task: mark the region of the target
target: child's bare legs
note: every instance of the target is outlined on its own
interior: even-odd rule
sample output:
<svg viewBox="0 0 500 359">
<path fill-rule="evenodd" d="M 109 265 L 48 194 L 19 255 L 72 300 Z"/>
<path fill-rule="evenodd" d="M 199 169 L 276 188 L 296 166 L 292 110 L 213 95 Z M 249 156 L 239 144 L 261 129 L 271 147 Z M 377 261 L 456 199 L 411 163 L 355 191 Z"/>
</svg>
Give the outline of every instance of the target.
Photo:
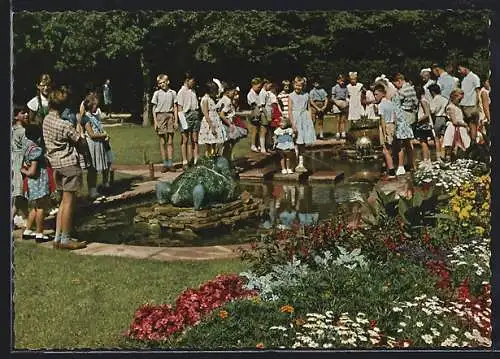
<svg viewBox="0 0 500 359">
<path fill-rule="evenodd" d="M 159 137 L 160 153 L 163 164 L 167 160 L 166 143 L 166 135 L 164 134 L 160 134 L 158 135 Z"/>
<path fill-rule="evenodd" d="M 286 169 L 286 159 L 284 155 L 283 155 L 280 160 L 280 163 L 282 171 L 286 171 L 287 167 Z"/>
<path fill-rule="evenodd" d="M 32 208 L 29 213 L 26 224 L 26 228 L 27 230 L 31 230 L 36 221 L 37 213 L 36 208 Z"/>
<path fill-rule="evenodd" d="M 173 143 L 174 133 L 169 133 L 166 135 L 167 149 L 167 159 L 170 163 L 172 166 L 173 154 Z"/>
<path fill-rule="evenodd" d="M 96 190 L 97 184 L 97 172 L 95 168 L 91 167 L 90 166 L 87 170 L 87 180 L 88 194 L 90 198 L 94 198 L 97 197 L 97 188 Z"/>
<path fill-rule="evenodd" d="M 430 161 L 430 152 L 427 140 L 421 140 L 420 143 L 422 147 L 423 157 L 423 159 L 425 162 Z"/>
<path fill-rule="evenodd" d="M 304 165 L 303 153 L 305 152 L 305 145 L 303 144 L 299 144 L 297 145 L 298 153 L 298 164 L 296 168 L 295 167 L 295 171 L 300 173 L 307 172 L 307 170 Z"/>
<path fill-rule="evenodd" d="M 258 148 L 257 149 L 256 143 L 258 142 L 258 138 L 257 134 L 260 133 L 260 127 L 262 126 L 256 125 L 252 125 L 250 126 L 251 138 L 251 150 L 255 152 L 257 152 Z"/>
<path fill-rule="evenodd" d="M 110 166 L 108 166 L 108 168 L 103 170 L 102 173 L 102 180 L 104 187 L 109 187 L 109 180 Z"/>
<path fill-rule="evenodd" d="M 45 211 L 43 208 L 38 208 L 34 211 L 36 211 L 36 232 L 39 234 L 43 234 L 44 229 L 44 225 Z"/>
<path fill-rule="evenodd" d="M 187 165 L 189 161 L 188 154 L 188 150 L 189 134 L 186 132 L 182 132 L 181 137 L 181 154 L 183 166 L 185 166 Z"/>
<path fill-rule="evenodd" d="M 414 170 L 416 166 L 415 164 L 414 147 L 412 141 L 413 140 L 408 139 L 404 141 L 404 146 L 406 150 L 408 159 L 408 163 L 410 167 L 411 170 Z"/>
<path fill-rule="evenodd" d="M 443 158 L 445 154 L 444 155 L 443 140 L 443 136 L 436 136 L 435 140 L 436 154 L 436 158 L 438 161 L 442 158 Z"/>
<path fill-rule="evenodd" d="M 265 147 L 266 141 L 266 136 L 267 130 L 266 126 L 260 126 L 259 132 L 260 148 L 260 152 L 263 153 L 267 153 L 266 146 Z"/>
<path fill-rule="evenodd" d="M 324 122 L 323 118 L 319 117 L 316 121 L 318 127 L 319 137 L 321 138 L 325 137 L 323 135 L 324 126 Z"/>
<path fill-rule="evenodd" d="M 192 157 L 195 165 L 197 163 L 199 156 L 199 151 L 198 136 L 198 132 L 192 132 L 191 135 L 191 143 Z"/>
</svg>

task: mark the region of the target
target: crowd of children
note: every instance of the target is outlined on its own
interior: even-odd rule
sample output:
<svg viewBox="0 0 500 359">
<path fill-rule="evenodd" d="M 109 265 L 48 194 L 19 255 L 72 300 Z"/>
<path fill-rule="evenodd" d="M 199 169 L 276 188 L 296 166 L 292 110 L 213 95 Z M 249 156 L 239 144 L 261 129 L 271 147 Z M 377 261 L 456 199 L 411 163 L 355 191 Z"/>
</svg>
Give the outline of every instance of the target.
<svg viewBox="0 0 500 359">
<path fill-rule="evenodd" d="M 204 83 L 200 99 L 195 91 L 196 79 L 188 72 L 179 91 L 171 90 L 168 74 L 157 75 L 157 87 L 151 98 L 154 128 L 158 136 L 163 167 L 162 172 L 175 171 L 173 163 L 175 133 L 180 131 L 182 165 L 183 169 L 199 161 L 201 144 L 205 156 L 222 155 L 231 161 L 233 149 L 237 142 L 250 134 L 250 151 L 267 154 L 273 151 L 278 152 L 282 175 L 307 172 L 304 162 L 305 147 L 318 139 L 324 139 L 324 119 L 327 112 L 333 113 L 337 123 L 336 139 L 346 139 L 346 123 L 366 119 L 379 119 L 380 143 L 383 149 L 385 169 L 389 178 L 404 174 L 408 168 L 414 169 L 416 165 L 412 141 L 417 140 L 422 144 L 423 163 L 430 163 L 431 157 L 428 142 L 432 139 L 436 144 L 436 160 L 453 160 L 459 153 L 477 144 L 488 145 L 488 126 L 491 120 L 489 90 L 489 79 L 484 80 L 482 87 L 478 76 L 471 71 L 465 62 L 460 62 L 457 70 L 463 77 L 461 84 L 439 64 L 420 70 L 421 85 L 412 84 L 400 72 L 390 80 L 381 75 L 368 87 L 358 81 L 358 72 L 349 72 L 348 77 L 341 74 L 335 77 L 336 82 L 329 95 L 318 80 L 313 80 L 311 89 L 307 92 L 307 79 L 299 75 L 291 82 L 285 79 L 280 86 L 267 79 L 253 78 L 246 99 L 251 111 L 248 123 L 237 115 L 240 91 L 239 87 L 214 79 Z M 43 219 L 49 209 L 55 185 L 50 158 L 42 129 L 44 121 L 49 115 L 65 123 L 68 140 L 52 142 L 52 151 L 66 151 L 78 160 L 78 170 L 87 170 L 87 182 L 90 199 L 97 200 L 102 197 L 98 190 L 97 175 L 102 174 L 102 189 L 110 188 L 113 157 L 109 136 L 103 128 L 98 95 L 91 90 L 75 110 L 71 104 L 71 88 L 64 86 L 54 91 L 50 75 L 43 74 L 37 84 L 37 93 L 24 108 L 16 107 L 13 114 L 11 147 L 12 157 L 12 211 L 19 226 L 19 217 L 26 218 L 24 238 L 48 239 L 43 234 Z M 50 100 L 53 91 L 64 97 L 65 101 L 53 99 L 52 110 Z M 70 141 L 79 136 L 85 145 L 76 145 Z M 23 210 L 22 202 L 28 200 L 30 211 Z M 78 153 L 70 151 L 71 146 L 78 146 Z M 297 157 L 297 162 L 292 165 L 291 157 Z"/>
</svg>

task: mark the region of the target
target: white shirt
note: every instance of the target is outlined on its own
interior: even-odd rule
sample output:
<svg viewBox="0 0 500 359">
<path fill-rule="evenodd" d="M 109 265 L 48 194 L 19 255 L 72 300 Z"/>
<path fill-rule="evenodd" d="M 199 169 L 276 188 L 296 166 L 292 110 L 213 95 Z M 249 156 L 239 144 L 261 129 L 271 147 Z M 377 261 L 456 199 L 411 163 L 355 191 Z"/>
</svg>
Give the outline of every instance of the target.
<svg viewBox="0 0 500 359">
<path fill-rule="evenodd" d="M 461 88 L 464 92 L 464 96 L 460 103 L 461 106 L 476 106 L 478 99 L 476 90 L 481 87 L 479 77 L 471 71 L 464 77 L 462 81 Z"/>
<path fill-rule="evenodd" d="M 261 104 L 261 100 L 259 95 L 252 89 L 251 88 L 249 92 L 247 95 L 247 101 L 250 107 L 253 104 L 257 104 L 255 105 L 260 106 Z"/>
<path fill-rule="evenodd" d="M 38 111 L 39 107 L 38 97 L 36 96 L 30 100 L 27 104 L 27 107 L 34 112 Z M 48 99 L 44 96 L 41 93 L 40 95 L 41 103 L 43 107 L 48 107 Z"/>
<path fill-rule="evenodd" d="M 270 97 L 271 92 L 263 89 L 262 88 L 259 94 L 261 104 L 264 104 L 265 108 L 265 109 L 267 112 L 271 112 L 272 110 L 272 108 L 271 103 L 272 105 L 271 99 L 271 95 Z"/>
<path fill-rule="evenodd" d="M 429 90 L 428 89 L 429 86 L 435 83 L 436 82 L 431 79 L 430 78 L 424 86 L 423 84 L 424 93 L 425 95 L 425 99 L 430 103 L 432 100 L 432 95 L 431 95 Z"/>
<path fill-rule="evenodd" d="M 379 107 L 379 114 L 385 122 L 386 123 L 395 123 L 396 121 L 395 107 L 394 105 L 391 101 L 386 98 L 382 98 L 382 99 L 378 107 Z"/>
<path fill-rule="evenodd" d="M 179 91 L 178 91 L 175 102 L 179 105 L 182 106 L 182 110 L 183 112 L 187 112 L 191 110 L 195 110 L 199 108 L 198 100 L 196 94 L 193 90 L 188 88 L 187 86 L 183 85 Z"/>
<path fill-rule="evenodd" d="M 442 117 L 446 116 L 445 110 L 447 105 L 449 101 L 443 96 L 439 94 L 438 94 L 431 100 L 430 105 L 431 114 L 435 117 Z"/>
<path fill-rule="evenodd" d="M 176 92 L 171 89 L 164 90 L 160 89 L 154 92 L 151 102 L 154 106 L 153 107 L 153 112 L 155 113 L 170 112 L 174 112 L 174 106 L 176 98 Z"/>
<path fill-rule="evenodd" d="M 230 98 L 224 95 L 217 103 L 216 106 L 219 112 L 224 112 L 226 116 L 226 117 L 230 118 L 234 117 L 235 113 L 235 111 L 234 107 Z"/>
</svg>

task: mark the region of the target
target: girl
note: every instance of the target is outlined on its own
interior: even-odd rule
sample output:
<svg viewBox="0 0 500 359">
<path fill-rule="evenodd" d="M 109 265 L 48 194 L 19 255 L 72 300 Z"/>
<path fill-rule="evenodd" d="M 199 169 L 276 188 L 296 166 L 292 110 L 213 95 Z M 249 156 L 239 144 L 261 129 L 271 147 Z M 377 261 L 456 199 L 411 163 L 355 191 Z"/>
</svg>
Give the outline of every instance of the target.
<svg viewBox="0 0 500 359">
<path fill-rule="evenodd" d="M 468 126 L 464 120 L 464 116 L 459 104 L 463 96 L 463 91 L 459 88 L 452 90 L 450 97 L 450 101 L 446 108 L 446 114 L 450 121 L 447 126 L 444 136 L 443 143 L 445 150 L 445 160 L 448 161 L 454 160 L 457 156 L 458 149 L 464 151 L 470 146 L 471 140 L 468 133 Z"/>
<path fill-rule="evenodd" d="M 246 137 L 248 132 L 247 128 L 241 126 L 245 125 L 235 116 L 236 112 L 233 102 L 234 97 L 236 93 L 236 89 L 230 88 L 226 83 L 222 83 L 224 90 L 222 97 L 217 104 L 218 113 L 225 127 L 227 135 L 227 141 L 224 143 L 223 154 L 230 162 L 232 158 L 232 151 L 236 143 L 242 138 Z"/>
<path fill-rule="evenodd" d="M 489 93 L 490 91 L 490 82 L 488 78 L 484 82 L 482 87 L 479 93 L 479 126 L 482 131 L 481 131 L 484 135 L 488 136 L 488 129 L 490 122 L 490 107 L 491 101 Z"/>
<path fill-rule="evenodd" d="M 28 102 L 27 106 L 29 110 L 29 123 L 38 125 L 41 127 L 44 118 L 48 113 L 48 96 L 50 92 L 52 83 L 51 82 L 51 77 L 47 74 L 42 74 L 38 83 L 37 84 L 37 95 Z"/>
<path fill-rule="evenodd" d="M 363 84 L 358 82 L 357 79 L 358 77 L 357 72 L 349 72 L 349 78 L 350 82 L 347 86 L 349 102 L 348 119 L 350 121 L 355 121 L 360 119 L 362 110 L 361 103 L 361 92 L 363 88 Z M 345 138 L 345 134 L 343 132 L 343 138 Z"/>
<path fill-rule="evenodd" d="M 24 164 L 20 171 L 24 178 L 24 185 L 25 195 L 28 200 L 30 210 L 25 231 L 23 231 L 22 239 L 34 239 L 38 242 L 45 242 L 51 239 L 43 234 L 45 214 L 50 205 L 50 193 L 54 191 L 55 187 L 55 182 L 53 182 L 53 177 L 42 149 L 39 144 L 40 140 L 36 125 L 27 125 L 26 132 L 23 160 Z M 36 224 L 35 232 L 31 231 L 34 224 Z"/>
<path fill-rule="evenodd" d="M 288 98 L 290 90 L 290 81 L 288 80 L 283 80 L 282 83 L 282 90 L 278 95 L 278 100 L 280 104 L 280 108 L 282 109 L 282 114 L 284 117 L 288 117 Z"/>
<path fill-rule="evenodd" d="M 200 106 L 203 114 L 203 118 L 201 122 L 199 137 L 199 144 L 206 144 L 206 156 L 212 156 L 217 155 L 216 146 L 224 143 L 227 138 L 226 131 L 218 114 L 215 102 L 215 99 L 218 93 L 218 85 L 212 81 L 208 81 L 205 86 L 205 93 L 200 102 Z"/>
<path fill-rule="evenodd" d="M 414 128 L 414 133 L 415 137 L 420 143 L 422 147 L 423 156 L 423 160 L 427 165 L 431 164 L 430 156 L 430 152 L 428 144 L 428 138 L 434 137 L 432 132 L 433 126 L 431 115 L 430 103 L 429 102 L 426 95 L 424 87 L 417 86 L 415 89 L 419 102 L 417 112 L 417 121 Z"/>
<path fill-rule="evenodd" d="M 404 151 L 406 151 L 409 165 L 412 170 L 415 167 L 413 153 L 413 147 L 411 141 L 414 137 L 412 129 L 409 123 L 407 122 L 405 113 L 401 107 L 401 99 L 398 93 L 395 93 L 390 100 L 393 103 L 396 117 L 395 136 L 396 140 L 396 147 L 395 152 L 398 153 L 398 168 L 396 172 L 397 177 L 406 173 L 404 166 Z"/>
<path fill-rule="evenodd" d="M 348 91 L 346 85 L 345 78 L 343 74 L 339 74 L 336 81 L 337 83 L 332 89 L 333 112 L 337 119 L 337 128 L 336 139 L 345 138 L 345 131 L 347 115 L 349 107 L 348 100 Z"/>
<path fill-rule="evenodd" d="M 283 110 L 279 103 L 279 100 L 277 94 L 277 86 L 273 83 L 270 88 L 269 94 L 271 99 L 271 121 L 270 126 L 272 130 L 273 131 L 279 127 L 280 127 L 282 116 L 283 118 Z"/>
<path fill-rule="evenodd" d="M 289 96 L 289 118 L 292 124 L 292 128 L 296 134 L 296 152 L 298 152 L 299 163 L 295 169 L 296 172 L 304 173 L 308 170 L 304 167 L 303 154 L 305 149 L 305 145 L 313 143 L 316 139 L 314 127 L 312 120 L 312 116 L 311 109 L 309 105 L 309 95 L 303 92 L 304 84 L 304 79 L 301 77 L 296 77 L 294 81 L 294 91 Z"/>
<path fill-rule="evenodd" d="M 247 96 L 247 102 L 250 107 L 251 111 L 251 118 L 250 120 L 253 126 L 251 128 L 251 151 L 256 152 L 260 152 L 262 149 L 256 146 L 258 135 L 265 138 L 265 132 L 266 130 L 262 123 L 263 113 L 263 105 L 260 100 L 259 93 L 262 87 L 262 80 L 259 78 L 254 78 L 251 82 L 251 88 Z"/>
<path fill-rule="evenodd" d="M 21 227 L 25 226 L 25 219 L 29 213 L 22 213 L 22 215 L 18 216 L 17 215 L 18 210 L 25 212 L 23 204 L 25 204 L 25 200 L 23 186 L 23 178 L 21 173 L 21 169 L 23 165 L 23 159 L 25 147 L 25 126 L 27 125 L 28 115 L 24 109 L 15 107 L 13 114 L 13 117 L 11 135 L 11 157 L 12 179 L 12 217 L 14 220 L 14 225 Z"/>
<path fill-rule="evenodd" d="M 111 164 L 109 140 L 109 136 L 103 129 L 98 111 L 98 107 L 99 101 L 97 96 L 89 96 L 84 102 L 85 110 L 85 114 L 82 120 L 82 125 L 84 129 L 90 155 L 91 165 L 88 169 L 87 179 L 89 190 L 89 195 L 90 199 L 95 199 L 99 197 L 97 190 L 97 172 L 102 172 L 102 180 L 104 188 L 109 188 L 109 173 Z"/>
<path fill-rule="evenodd" d="M 280 157 L 280 162 L 282 170 L 282 174 L 291 174 L 294 172 L 290 167 L 290 159 L 287 155 L 287 153 L 295 148 L 293 140 L 294 131 L 289 125 L 287 119 L 282 118 L 280 122 L 280 126 L 274 132 L 274 145 Z"/>
<path fill-rule="evenodd" d="M 377 117 L 376 113 L 375 112 L 375 98 L 373 94 L 372 90 L 367 90 L 363 89 L 361 95 L 361 109 L 360 116 L 361 118 L 372 119 L 376 119 Z"/>
</svg>

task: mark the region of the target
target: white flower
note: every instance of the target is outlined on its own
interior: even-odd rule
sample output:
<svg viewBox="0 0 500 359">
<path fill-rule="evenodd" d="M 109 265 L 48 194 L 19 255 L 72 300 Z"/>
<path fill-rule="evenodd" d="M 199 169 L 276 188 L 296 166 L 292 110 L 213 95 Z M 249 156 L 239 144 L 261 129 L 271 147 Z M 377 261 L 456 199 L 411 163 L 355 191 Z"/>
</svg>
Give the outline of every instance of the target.
<svg viewBox="0 0 500 359">
<path fill-rule="evenodd" d="M 378 339 L 374 338 L 370 338 L 371 343 L 374 345 L 379 343 L 381 341 Z"/>
<path fill-rule="evenodd" d="M 422 322 L 418 322 L 417 321 L 416 326 L 420 328 L 421 326 L 422 328 L 424 324 Z"/>
<path fill-rule="evenodd" d="M 398 333 L 402 333 L 403 331 L 402 327 L 401 329 L 400 327 L 397 331 Z"/>
<path fill-rule="evenodd" d="M 421 338 L 426 342 L 424 343 L 431 344 L 432 344 L 433 340 L 433 337 L 431 335 L 427 334 L 421 336 Z"/>
<path fill-rule="evenodd" d="M 451 328 L 454 332 L 458 332 L 460 330 L 457 328 L 452 326 Z"/>
<path fill-rule="evenodd" d="M 404 322 L 400 322 L 399 325 L 403 327 L 406 327 L 408 325 Z"/>
<path fill-rule="evenodd" d="M 398 307 L 394 307 L 392 308 L 393 312 L 403 312 L 403 309 Z"/>
<path fill-rule="evenodd" d="M 326 349 L 334 347 L 333 346 L 333 344 L 329 343 L 325 343 L 324 345 L 323 343 L 323 348 L 327 348 Z"/>
<path fill-rule="evenodd" d="M 364 342 L 368 340 L 366 336 L 360 335 L 358 335 L 358 339 L 361 341 L 365 341 Z"/>
</svg>

